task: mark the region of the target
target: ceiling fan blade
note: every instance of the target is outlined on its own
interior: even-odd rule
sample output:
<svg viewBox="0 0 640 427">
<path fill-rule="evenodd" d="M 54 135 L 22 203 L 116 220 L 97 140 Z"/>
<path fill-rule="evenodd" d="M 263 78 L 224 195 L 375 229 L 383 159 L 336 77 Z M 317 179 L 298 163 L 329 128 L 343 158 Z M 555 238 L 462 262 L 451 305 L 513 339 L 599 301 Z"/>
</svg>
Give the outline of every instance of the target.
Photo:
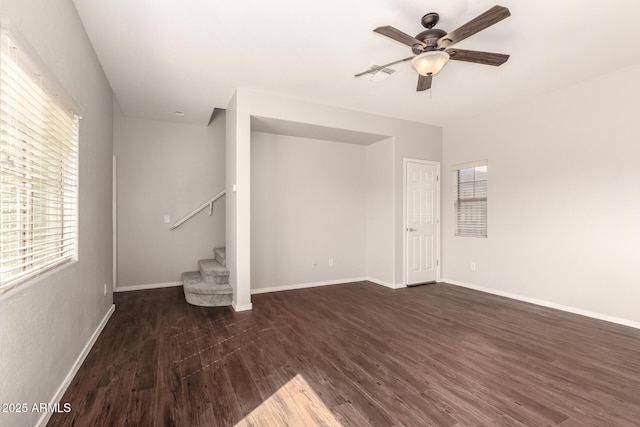
<svg viewBox="0 0 640 427">
<path fill-rule="evenodd" d="M 395 28 L 391 26 L 382 26 L 372 30 L 375 32 L 390 38 L 411 47 L 418 45 L 422 47 L 426 47 L 425 43 Z"/>
<path fill-rule="evenodd" d="M 438 45 L 440 48 L 449 46 L 459 42 L 481 31 L 510 16 L 511 16 L 509 9 L 505 7 L 497 5 L 475 18 L 453 31 L 442 37 L 438 41 Z"/>
<path fill-rule="evenodd" d="M 431 88 L 432 80 L 433 76 L 432 75 L 422 76 L 424 75 L 419 75 L 417 89 L 417 91 L 424 91 Z"/>
<path fill-rule="evenodd" d="M 481 64 L 486 65 L 499 66 L 505 63 L 509 59 L 510 55 L 495 53 L 479 51 L 451 48 L 444 51 L 449 54 L 451 60 L 456 60 Z"/>
<path fill-rule="evenodd" d="M 366 74 L 371 73 L 373 74 L 385 68 L 395 64 L 407 61 L 413 59 L 415 55 L 405 58 L 379 66 L 376 66 L 355 75 L 354 77 L 358 77 Z"/>
</svg>

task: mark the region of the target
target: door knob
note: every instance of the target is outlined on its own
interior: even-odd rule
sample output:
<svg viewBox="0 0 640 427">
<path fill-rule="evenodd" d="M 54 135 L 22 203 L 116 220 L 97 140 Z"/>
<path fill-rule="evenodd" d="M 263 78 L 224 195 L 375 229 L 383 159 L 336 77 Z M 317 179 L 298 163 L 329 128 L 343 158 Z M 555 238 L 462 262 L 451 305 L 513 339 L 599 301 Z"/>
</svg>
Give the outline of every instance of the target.
<svg viewBox="0 0 640 427">
<path fill-rule="evenodd" d="M 417 229 L 411 228 L 407 228 L 407 231 L 410 232 L 417 231 Z"/>
</svg>

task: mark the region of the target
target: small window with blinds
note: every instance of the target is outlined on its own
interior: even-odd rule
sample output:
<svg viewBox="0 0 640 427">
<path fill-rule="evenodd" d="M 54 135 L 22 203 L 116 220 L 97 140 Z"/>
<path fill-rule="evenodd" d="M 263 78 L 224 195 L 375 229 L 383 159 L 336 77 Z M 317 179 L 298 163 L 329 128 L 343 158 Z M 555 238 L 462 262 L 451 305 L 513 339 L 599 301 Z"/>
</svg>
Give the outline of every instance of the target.
<svg viewBox="0 0 640 427">
<path fill-rule="evenodd" d="M 37 275 L 73 259 L 76 255 L 77 238 L 78 136 L 78 116 L 63 105 L 59 91 L 55 91 L 54 84 L 48 85 L 41 65 L 24 51 L 23 44 L 17 45 L 11 33 L 3 30 L 1 34 L 0 67 L 0 223 L 0 294 Z"/>
<path fill-rule="evenodd" d="M 454 214 L 455 236 L 480 237 L 487 237 L 487 173 L 488 167 L 486 159 L 481 161 L 454 166 Z"/>
</svg>

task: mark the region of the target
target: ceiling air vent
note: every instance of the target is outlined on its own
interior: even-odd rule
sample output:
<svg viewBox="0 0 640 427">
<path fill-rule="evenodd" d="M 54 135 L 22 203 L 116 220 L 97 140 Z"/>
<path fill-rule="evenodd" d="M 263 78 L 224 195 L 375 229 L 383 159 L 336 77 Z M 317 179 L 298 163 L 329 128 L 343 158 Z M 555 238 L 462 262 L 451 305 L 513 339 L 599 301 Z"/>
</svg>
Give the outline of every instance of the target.
<svg viewBox="0 0 640 427">
<path fill-rule="evenodd" d="M 377 82 L 381 81 L 387 78 L 391 75 L 397 71 L 392 68 L 387 67 L 385 68 L 379 69 L 380 65 L 372 64 L 363 71 L 371 71 L 361 76 L 362 78 Z"/>
</svg>

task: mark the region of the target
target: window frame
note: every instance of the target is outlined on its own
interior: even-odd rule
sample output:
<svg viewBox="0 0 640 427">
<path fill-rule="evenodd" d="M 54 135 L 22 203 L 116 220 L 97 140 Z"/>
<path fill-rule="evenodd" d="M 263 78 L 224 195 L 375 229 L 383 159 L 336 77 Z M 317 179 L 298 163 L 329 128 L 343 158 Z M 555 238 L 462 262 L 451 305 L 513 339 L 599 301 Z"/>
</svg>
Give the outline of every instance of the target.
<svg viewBox="0 0 640 427">
<path fill-rule="evenodd" d="M 453 188 L 453 204 L 454 236 L 459 237 L 488 238 L 488 159 L 459 164 L 452 166 Z M 467 169 L 473 169 L 486 167 L 484 183 L 484 197 L 482 197 L 465 200 L 460 198 L 460 190 L 459 179 L 460 171 Z M 469 204 L 478 202 L 484 202 L 484 214 L 483 212 L 484 223 L 480 227 L 480 233 L 473 233 L 466 231 L 461 231 L 459 220 L 460 203 Z M 477 190 L 477 183 L 483 181 L 476 179 L 475 175 L 476 171 L 474 171 L 473 187 L 474 197 Z M 473 225 L 468 224 L 466 228 L 473 228 Z"/>
<path fill-rule="evenodd" d="M 5 119 L 1 125 L 0 160 L 6 161 L 4 172 L 7 178 L 0 186 L 4 186 L 3 212 L 15 216 L 15 223 L 31 227 L 27 232 L 20 225 L 10 233 L 8 227 L 0 229 L 0 241 L 2 245 L 0 256 L 0 296 L 4 296 L 10 290 L 17 289 L 78 260 L 79 228 L 79 165 L 81 108 L 57 80 L 19 32 L 10 27 L 10 23 L 3 22 L 0 28 L 2 64 L 4 81 L 0 81 L 5 98 L 0 109 Z M 36 244 L 42 244 L 40 252 L 27 255 L 28 248 Z M 26 91 L 32 93 L 31 102 L 18 93 Z M 63 131 L 63 136 L 52 137 L 47 135 Z M 24 210 L 29 204 L 40 209 Z M 17 249 L 11 249 L 10 242 L 17 243 Z M 11 259 L 19 265 L 11 269 Z M 39 114 L 41 119 L 33 120 Z"/>
</svg>

